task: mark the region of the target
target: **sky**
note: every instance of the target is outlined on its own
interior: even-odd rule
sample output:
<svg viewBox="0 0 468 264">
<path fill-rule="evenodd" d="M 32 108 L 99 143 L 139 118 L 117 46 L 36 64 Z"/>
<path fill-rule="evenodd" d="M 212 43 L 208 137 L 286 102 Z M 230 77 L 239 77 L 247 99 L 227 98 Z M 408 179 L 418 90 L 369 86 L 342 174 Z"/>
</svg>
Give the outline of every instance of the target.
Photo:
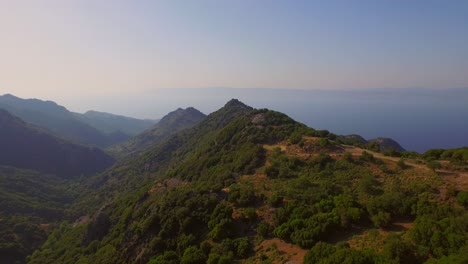
<svg viewBox="0 0 468 264">
<path fill-rule="evenodd" d="M 0 0 L 0 94 L 9 93 L 28 98 L 35 97 L 54 100 L 66 97 L 77 104 L 87 98 L 101 98 L 117 94 L 121 96 L 147 93 L 159 89 L 224 87 L 239 88 L 264 88 L 348 90 L 394 88 L 420 88 L 443 89 L 468 87 L 468 1 L 398 0 L 329 0 L 325 1 L 241 0 L 230 1 L 206 0 L 131 1 L 125 0 Z"/>
</svg>

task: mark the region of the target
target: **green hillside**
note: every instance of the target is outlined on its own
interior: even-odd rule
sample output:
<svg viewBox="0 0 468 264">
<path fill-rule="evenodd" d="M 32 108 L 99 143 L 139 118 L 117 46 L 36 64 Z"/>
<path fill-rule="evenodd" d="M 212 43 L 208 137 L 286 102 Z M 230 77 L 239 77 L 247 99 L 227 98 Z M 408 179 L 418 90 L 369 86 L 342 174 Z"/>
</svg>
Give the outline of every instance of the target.
<svg viewBox="0 0 468 264">
<path fill-rule="evenodd" d="M 424 160 L 411 158 L 402 159 L 339 143 L 336 136 L 325 131 L 317 131 L 296 122 L 283 114 L 268 110 L 255 110 L 233 99 L 223 107 L 193 127 L 168 138 L 139 156 L 123 162 L 104 173 L 91 178 L 81 187 L 79 201 L 70 209 L 76 218 L 89 219 L 75 226 L 65 222 L 51 234 L 45 244 L 28 259 L 28 263 L 287 263 L 452 263 L 465 263 L 468 237 L 467 189 L 464 181 L 467 176 L 466 167 L 453 167 L 449 164 L 441 164 L 440 168 L 430 169 Z M 449 178 L 443 173 L 453 173 Z"/>
</svg>

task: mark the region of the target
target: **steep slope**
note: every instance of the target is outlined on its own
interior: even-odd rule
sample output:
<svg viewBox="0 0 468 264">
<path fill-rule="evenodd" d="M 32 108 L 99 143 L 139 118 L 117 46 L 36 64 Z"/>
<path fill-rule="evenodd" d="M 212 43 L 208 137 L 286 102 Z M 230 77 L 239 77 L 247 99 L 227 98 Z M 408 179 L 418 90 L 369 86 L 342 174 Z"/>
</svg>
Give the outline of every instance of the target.
<svg viewBox="0 0 468 264">
<path fill-rule="evenodd" d="M 123 157 L 143 151 L 160 142 L 172 135 L 180 131 L 193 126 L 206 117 L 203 113 L 192 107 L 185 109 L 180 108 L 166 115 L 152 128 L 142 133 L 136 137 L 124 143 L 111 147 L 109 151 L 117 157 Z"/>
<path fill-rule="evenodd" d="M 57 104 L 51 101 L 44 101 L 36 99 L 22 99 L 9 94 L 0 96 L 0 109 L 4 109 L 16 116 L 27 122 L 43 128 L 47 129 L 56 135 L 69 140 L 84 144 L 106 147 L 128 140 L 132 136 L 117 130 L 106 132 L 102 132 L 95 127 L 83 121 L 83 119 L 92 123 L 88 117 L 79 118 L 80 114 L 76 114 L 69 111 L 64 107 Z M 100 122 L 105 123 L 102 118 Z"/>
<path fill-rule="evenodd" d="M 278 112 L 266 110 L 255 110 L 237 101 L 233 100 L 192 128 L 180 132 L 135 158 L 91 179 L 92 191 L 84 196 L 81 205 L 74 209 L 84 213 L 86 208 L 93 208 L 91 220 L 76 226 L 64 225 L 55 231 L 43 247 L 32 255 L 29 263 L 101 263 L 303 263 L 400 263 L 422 263 L 428 260 L 463 260 L 468 240 L 468 211 L 457 196 L 467 191 L 457 186 L 450 192 L 439 192 L 448 184 L 439 176 L 416 161 L 400 162 L 394 158 L 338 143 L 335 135 L 311 129 Z M 454 202 L 454 194 L 462 203 Z"/>
<path fill-rule="evenodd" d="M 43 172 L 59 175 L 66 178 L 84 175 L 90 175 L 104 170 L 113 164 L 113 159 L 102 151 L 96 148 L 87 147 L 70 143 L 64 140 L 57 138 L 43 130 L 30 126 L 18 118 L 13 116 L 5 110 L 0 109 L 0 150 L 0 165 L 4 165 L 37 170 Z"/>
<path fill-rule="evenodd" d="M 108 134 L 119 132 L 127 135 L 128 136 L 135 136 L 140 133 L 153 126 L 158 120 L 144 120 L 106 113 L 102 112 L 94 111 L 89 111 L 83 114 L 75 113 L 75 116 L 80 120 L 96 128 L 102 132 Z"/>
</svg>

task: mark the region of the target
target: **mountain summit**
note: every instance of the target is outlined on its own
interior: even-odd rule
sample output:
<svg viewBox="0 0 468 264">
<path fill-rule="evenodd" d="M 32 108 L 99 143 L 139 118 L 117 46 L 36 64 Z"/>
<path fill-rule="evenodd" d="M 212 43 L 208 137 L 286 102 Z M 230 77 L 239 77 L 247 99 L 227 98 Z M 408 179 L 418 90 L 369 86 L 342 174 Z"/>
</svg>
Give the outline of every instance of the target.
<svg viewBox="0 0 468 264">
<path fill-rule="evenodd" d="M 230 100 L 225 104 L 224 108 L 225 107 L 237 107 L 235 106 L 241 107 L 245 107 L 250 108 L 252 107 L 248 106 L 239 100 L 234 98 Z"/>
<path fill-rule="evenodd" d="M 149 129 L 132 139 L 124 143 L 115 146 L 110 149 L 110 153 L 117 157 L 122 157 L 140 152 L 152 147 L 154 145 L 161 142 L 170 136 L 180 131 L 193 126 L 206 117 L 207 116 L 198 110 L 192 107 L 190 107 L 185 109 L 179 108 L 163 117 L 154 127 Z"/>
</svg>

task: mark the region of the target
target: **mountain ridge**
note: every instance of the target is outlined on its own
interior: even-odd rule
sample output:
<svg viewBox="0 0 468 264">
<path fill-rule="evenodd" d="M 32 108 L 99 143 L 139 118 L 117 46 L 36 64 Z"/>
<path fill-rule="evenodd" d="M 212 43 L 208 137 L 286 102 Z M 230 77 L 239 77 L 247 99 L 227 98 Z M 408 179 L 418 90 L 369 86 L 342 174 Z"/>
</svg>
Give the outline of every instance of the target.
<svg viewBox="0 0 468 264">
<path fill-rule="evenodd" d="M 205 118 L 207 116 L 191 106 L 185 109 L 179 108 L 169 113 L 158 121 L 159 122 L 152 127 L 126 142 L 117 145 L 110 148 L 109 152 L 116 157 L 120 157 L 121 158 L 130 155 L 134 155 L 141 152 L 162 141 L 169 137 L 175 133 L 193 126 Z"/>
<path fill-rule="evenodd" d="M 172 135 L 161 142 L 152 146 L 140 155 L 130 157 L 121 161 L 112 168 L 104 173 L 90 178 L 85 185 L 86 192 L 94 193 L 98 190 L 103 190 L 107 193 L 106 197 L 100 197 L 97 195 L 89 195 L 91 196 L 98 197 L 96 201 L 76 204 L 77 210 L 88 211 L 92 208 L 85 204 L 96 204 L 100 202 L 108 201 L 109 197 L 113 197 L 117 194 L 128 193 L 141 184 L 147 183 L 157 174 L 170 169 L 170 163 L 181 162 L 190 155 L 193 145 L 201 145 L 211 141 L 213 136 L 221 129 L 231 122 L 253 111 L 254 109 L 243 104 L 226 104 L 225 106 L 207 116 L 198 123 L 190 128 L 180 131 Z M 119 184 L 119 180 L 128 183 L 125 185 Z M 129 177 L 129 175 L 138 175 L 138 177 Z"/>
</svg>

